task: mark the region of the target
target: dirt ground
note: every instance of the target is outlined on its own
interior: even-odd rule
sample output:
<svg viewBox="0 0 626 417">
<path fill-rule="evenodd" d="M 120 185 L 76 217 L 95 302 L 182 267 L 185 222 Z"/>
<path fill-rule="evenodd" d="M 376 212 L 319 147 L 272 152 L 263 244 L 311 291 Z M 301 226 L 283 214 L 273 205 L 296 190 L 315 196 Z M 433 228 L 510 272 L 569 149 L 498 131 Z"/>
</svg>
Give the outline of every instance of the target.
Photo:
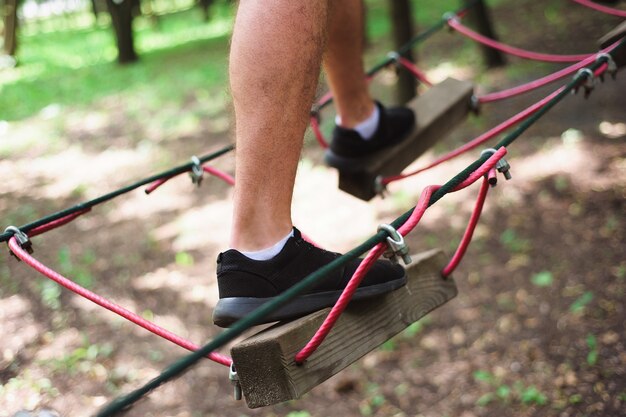
<svg viewBox="0 0 626 417">
<path fill-rule="evenodd" d="M 127 416 L 462 416 L 626 416 L 625 248 L 626 140 L 626 74 L 600 84 L 587 101 L 580 95 L 568 97 L 510 147 L 513 181 L 500 183 L 490 194 L 472 246 L 454 276 L 460 293 L 456 298 L 369 355 L 298 400 L 253 411 L 232 399 L 227 369 L 207 361 L 153 393 L 129 411 Z M 211 310 L 217 300 L 214 257 L 227 245 L 232 189 L 216 180 L 208 180 L 197 190 L 181 175 L 148 197 L 139 191 L 102 206 L 73 223 L 33 240 L 38 258 L 120 304 L 197 343 L 205 342 L 220 331 L 211 324 Z M 87 416 L 115 397 L 145 383 L 186 352 L 45 281 L 5 252 L 0 261 L 0 385 L 0 416 L 12 416 L 20 410 L 53 410 L 61 416 Z M 5 225 L 23 223 L 126 184 L 208 149 L 218 149 L 230 140 L 229 131 L 220 128 L 230 117 L 227 110 L 176 140 L 158 137 L 152 144 L 136 139 L 146 126 L 126 116 L 123 105 L 112 99 L 95 103 L 93 109 L 69 109 L 64 116 L 43 114 L 10 129 L 52 131 L 64 139 L 63 145 L 43 144 L 27 147 L 0 161 L 0 207 Z M 336 173 L 321 164 L 321 151 L 309 141 L 299 171 L 294 204 L 295 223 L 319 243 L 338 252 L 349 249 L 414 204 L 423 186 L 445 181 L 475 158 L 473 154 L 391 187 L 392 196 L 364 203 L 336 190 Z M 616 19 L 563 1 L 548 11 L 541 2 L 526 1 L 493 10 L 497 22 L 525 22 L 497 26 L 503 40 L 531 50 L 571 53 L 596 50 L 595 40 L 620 22 Z M 506 68 L 484 72 L 478 60 L 461 69 L 438 64 L 436 55 L 462 42 L 457 35 L 442 34 L 423 47 L 424 65 L 435 79 L 448 75 L 477 79 L 482 91 L 512 86 L 547 73 L 553 66 L 525 64 L 512 58 Z M 440 247 L 451 254 L 460 238 L 473 204 L 476 187 L 450 196 L 433 206 L 408 241 L 414 252 Z M 556 88 L 552 86 L 528 95 L 485 108 L 419 161 L 416 166 L 488 129 Z M 214 165 L 232 173 L 233 156 L 220 158 Z M 109 123 L 89 122 L 104 112 Z M 553 26 L 550 19 L 563 19 Z"/>
</svg>

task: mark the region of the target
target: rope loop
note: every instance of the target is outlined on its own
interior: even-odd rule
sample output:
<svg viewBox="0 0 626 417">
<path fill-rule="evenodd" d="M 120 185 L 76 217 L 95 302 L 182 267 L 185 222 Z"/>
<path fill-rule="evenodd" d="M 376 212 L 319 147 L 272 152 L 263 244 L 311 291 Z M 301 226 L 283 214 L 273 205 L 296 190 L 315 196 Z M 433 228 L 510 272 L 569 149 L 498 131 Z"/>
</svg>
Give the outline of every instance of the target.
<svg viewBox="0 0 626 417">
<path fill-rule="evenodd" d="M 15 239 L 16 243 L 29 254 L 32 254 L 34 251 L 32 245 L 32 243 L 26 233 L 25 233 L 16 226 L 9 226 L 3 231 L 6 233 L 13 233 L 12 238 Z M 19 257 L 9 248 L 11 255 L 15 257 L 19 261 L 21 261 Z"/>
</svg>

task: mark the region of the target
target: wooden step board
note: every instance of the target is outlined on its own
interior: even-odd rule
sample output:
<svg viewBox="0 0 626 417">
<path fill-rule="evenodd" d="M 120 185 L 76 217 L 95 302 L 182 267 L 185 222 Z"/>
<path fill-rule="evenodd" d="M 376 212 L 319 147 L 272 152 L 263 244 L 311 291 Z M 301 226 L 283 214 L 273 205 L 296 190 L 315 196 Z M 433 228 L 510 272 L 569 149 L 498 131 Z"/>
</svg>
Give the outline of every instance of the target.
<svg viewBox="0 0 626 417">
<path fill-rule="evenodd" d="M 471 109 L 471 99 L 473 92 L 473 85 L 469 82 L 449 78 L 432 87 L 422 95 L 412 100 L 408 106 L 414 110 L 417 116 L 417 123 L 407 139 L 397 146 L 382 153 L 366 170 L 355 172 L 339 171 L 339 188 L 367 202 L 377 194 L 375 181 L 378 176 L 387 176 L 400 174 L 405 168 L 447 134 L 459 123 L 465 118 Z"/>
<path fill-rule="evenodd" d="M 623 22 L 611 31 L 602 37 L 598 42 L 601 48 L 605 48 L 611 45 L 622 38 L 626 37 L 626 21 Z M 622 48 L 618 52 L 613 53 L 614 60 L 619 68 L 626 66 L 626 48 Z"/>
<path fill-rule="evenodd" d="M 232 356 L 246 402 L 250 408 L 262 407 L 297 398 L 345 368 L 401 331 L 428 313 L 456 296 L 457 290 L 452 278 L 443 279 L 440 274 L 448 258 L 439 250 L 432 250 L 413 256 L 413 262 L 407 269 L 408 281 L 406 286 L 379 298 L 351 303 L 317 351 L 303 365 L 297 366 L 294 361 L 295 355 L 311 338 L 329 312 L 328 308 L 289 323 L 276 325 L 253 336 L 234 346 L 231 350 Z"/>
</svg>

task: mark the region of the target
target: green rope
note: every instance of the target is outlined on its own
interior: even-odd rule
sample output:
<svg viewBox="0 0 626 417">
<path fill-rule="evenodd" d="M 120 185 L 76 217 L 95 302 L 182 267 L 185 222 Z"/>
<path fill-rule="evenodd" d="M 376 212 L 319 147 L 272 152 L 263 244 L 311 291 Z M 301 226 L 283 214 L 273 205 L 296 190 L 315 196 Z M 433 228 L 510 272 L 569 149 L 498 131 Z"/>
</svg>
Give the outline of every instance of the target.
<svg viewBox="0 0 626 417">
<path fill-rule="evenodd" d="M 119 397 L 99 411 L 96 417 L 106 417 L 114 415 L 128 407 L 148 393 L 172 379 L 180 375 L 205 356 L 223 346 L 248 329 L 260 322 L 262 318 L 275 311 L 309 288 L 332 271 L 351 261 L 385 240 L 387 234 L 382 230 L 364 242 L 330 263 L 313 272 L 301 281 L 284 292 L 271 301 L 263 305 L 218 335 L 211 341 L 198 350 L 180 359 L 172 364 L 159 375 L 140 388 L 126 395 Z M 585 72 L 579 72 L 563 89 L 563 91 L 552 99 L 543 107 L 502 139 L 495 147 L 498 148 L 509 145 L 575 88 L 588 76 Z M 488 159 L 489 155 L 483 155 L 452 178 L 430 197 L 429 206 L 433 204 L 455 188 L 472 174 Z M 414 207 L 399 217 L 390 224 L 398 229 L 412 214 Z M 601 58 L 588 68 L 593 71 L 606 62 L 607 58 Z M 623 47 L 626 43 L 625 38 L 614 50 Z"/>
<path fill-rule="evenodd" d="M 406 43 L 394 52 L 401 56 L 405 54 L 418 44 L 426 40 L 443 28 L 444 28 L 447 21 L 443 16 L 438 22 L 426 30 L 420 33 Z M 370 76 L 374 75 L 395 61 L 395 60 L 392 56 L 388 56 L 377 64 L 372 67 L 366 74 Z"/>
<path fill-rule="evenodd" d="M 158 180 L 174 176 L 189 171 L 192 167 L 194 163 L 187 163 L 176 167 L 144 179 L 127 186 L 104 195 L 52 214 L 35 221 L 19 227 L 20 231 L 27 232 L 35 228 L 75 213 L 91 208 L 96 205 L 112 199 L 120 195 L 131 191 Z M 217 151 L 199 158 L 200 162 L 204 163 L 214 159 L 234 150 L 234 145 L 229 145 Z M 13 232 L 0 233 L 0 242 L 4 242 L 9 240 L 13 236 Z"/>
</svg>

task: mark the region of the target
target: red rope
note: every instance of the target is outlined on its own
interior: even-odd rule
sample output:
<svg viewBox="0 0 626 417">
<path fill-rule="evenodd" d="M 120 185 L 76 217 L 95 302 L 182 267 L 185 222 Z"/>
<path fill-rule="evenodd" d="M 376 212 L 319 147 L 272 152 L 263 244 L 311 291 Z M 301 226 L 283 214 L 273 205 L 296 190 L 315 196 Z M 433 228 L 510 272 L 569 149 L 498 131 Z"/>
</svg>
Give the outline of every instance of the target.
<svg viewBox="0 0 626 417">
<path fill-rule="evenodd" d="M 78 217 L 90 211 L 92 208 L 87 208 L 83 210 L 69 215 L 48 223 L 44 225 L 34 228 L 28 232 L 28 237 L 33 237 L 39 235 L 66 224 L 72 221 Z"/>
<path fill-rule="evenodd" d="M 559 94 L 562 89 L 562 87 L 543 99 L 527 108 L 521 112 L 503 122 L 460 147 L 440 157 L 426 166 L 407 173 L 386 177 L 382 180 L 383 184 L 387 184 L 413 176 L 439 165 L 473 149 L 484 143 L 513 126 L 527 118 L 542 107 L 554 97 Z"/>
<path fill-rule="evenodd" d="M 295 361 L 298 365 L 302 363 L 315 352 L 329 333 L 347 306 L 364 277 L 374 263 L 385 251 L 386 245 L 381 242 L 374 247 L 362 261 L 346 286 L 338 300 L 331 310 L 322 324 L 311 339 L 295 356 Z M 429 186 L 423 192 L 410 218 L 416 218 L 415 224 L 417 223 L 425 211 L 428 206 L 428 200 L 438 186 Z"/>
<path fill-rule="evenodd" d="M 596 58 L 596 55 L 590 55 L 590 56 L 575 64 L 549 75 L 533 81 L 523 84 L 519 86 L 497 92 L 487 94 L 479 97 L 479 101 L 482 103 L 492 102 L 516 96 L 533 90 L 548 84 L 565 77 L 594 62 Z M 610 51 L 617 43 L 601 51 L 603 53 Z"/>
<path fill-rule="evenodd" d="M 327 149 L 328 148 L 328 144 L 320 128 L 319 122 L 317 117 L 315 116 L 311 116 L 310 120 L 310 124 L 313 131 L 318 142 L 323 149 Z"/>
<path fill-rule="evenodd" d="M 363 260 L 349 281 L 335 305 L 332 308 L 327 317 L 311 339 L 295 356 L 295 362 L 301 364 L 315 352 L 329 333 L 347 306 L 366 273 L 385 250 L 386 244 L 380 243 L 373 248 Z M 416 206 L 408 220 L 397 231 L 404 237 L 416 227 L 429 205 L 430 198 L 433 193 L 441 187 L 437 185 L 432 185 L 425 188 L 420 197 Z M 500 148 L 477 170 L 471 174 L 468 178 L 456 187 L 453 191 L 457 191 L 470 185 L 487 174 L 494 168 L 497 163 L 508 151 L 504 148 Z"/>
<path fill-rule="evenodd" d="M 171 177 L 166 177 L 158 180 L 154 182 L 148 186 L 144 189 L 145 194 L 150 194 L 162 185 L 175 176 L 169 176 Z"/>
<path fill-rule="evenodd" d="M 197 350 L 199 346 L 192 343 L 159 326 L 100 296 L 84 288 L 44 265 L 21 248 L 15 237 L 12 237 L 8 242 L 10 250 L 20 259 L 39 273 L 81 296 L 109 310 L 134 323 L 155 334 L 180 346 L 191 351 Z M 207 357 L 212 360 L 223 365 L 228 366 L 232 365 L 232 360 L 226 356 L 216 353 L 210 353 Z"/>
<path fill-rule="evenodd" d="M 485 176 L 478 195 L 475 206 L 463 236 L 459 245 L 449 263 L 446 265 L 442 271 L 442 276 L 449 277 L 459 264 L 465 254 L 470 243 L 476 226 L 480 218 L 489 187 L 489 180 L 495 176 L 495 171 L 493 168 L 490 172 L 489 176 Z"/>
<path fill-rule="evenodd" d="M 404 179 L 418 174 L 450 160 L 470 150 L 475 148 L 511 127 L 524 120 L 537 111 L 562 91 L 563 86 L 543 99 L 527 108 L 521 112 L 467 143 L 451 152 L 445 154 L 426 166 L 407 173 L 387 177 L 383 178 L 382 183 L 386 185 L 392 182 Z M 599 76 L 609 68 L 606 62 L 594 72 L 594 76 Z"/>
<path fill-rule="evenodd" d="M 626 18 L 626 11 L 605 6 L 596 3 L 591 1 L 585 0 L 572 0 L 575 2 L 582 5 L 596 10 L 604 13 L 625 18 Z"/>
<path fill-rule="evenodd" d="M 231 186 L 235 184 L 235 180 L 234 177 L 216 168 L 207 165 L 203 165 L 202 167 L 203 171 L 222 180 Z"/>
<path fill-rule="evenodd" d="M 457 18 L 452 18 L 447 21 L 449 26 L 465 36 L 478 42 L 503 52 L 522 58 L 547 62 L 578 62 L 590 56 L 592 54 L 565 55 L 547 54 L 528 51 L 507 45 L 480 34 L 463 25 Z"/>
<path fill-rule="evenodd" d="M 216 168 L 206 165 L 202 165 L 203 171 L 222 180 L 230 185 L 234 185 L 234 178 L 230 175 Z M 155 181 L 145 188 L 144 192 L 147 194 L 154 192 L 158 188 L 165 183 L 181 173 L 173 176 L 168 177 Z"/>
<path fill-rule="evenodd" d="M 417 79 L 426 86 L 430 87 L 433 85 L 428 78 L 425 72 L 420 69 L 412 62 L 408 59 L 400 56 L 398 59 L 398 64 L 402 66 L 408 71 Z"/>
<path fill-rule="evenodd" d="M 318 106 L 324 106 L 330 101 L 333 99 L 333 95 L 332 91 L 327 91 L 318 101 Z M 369 77 L 368 80 L 369 82 Z"/>
</svg>

